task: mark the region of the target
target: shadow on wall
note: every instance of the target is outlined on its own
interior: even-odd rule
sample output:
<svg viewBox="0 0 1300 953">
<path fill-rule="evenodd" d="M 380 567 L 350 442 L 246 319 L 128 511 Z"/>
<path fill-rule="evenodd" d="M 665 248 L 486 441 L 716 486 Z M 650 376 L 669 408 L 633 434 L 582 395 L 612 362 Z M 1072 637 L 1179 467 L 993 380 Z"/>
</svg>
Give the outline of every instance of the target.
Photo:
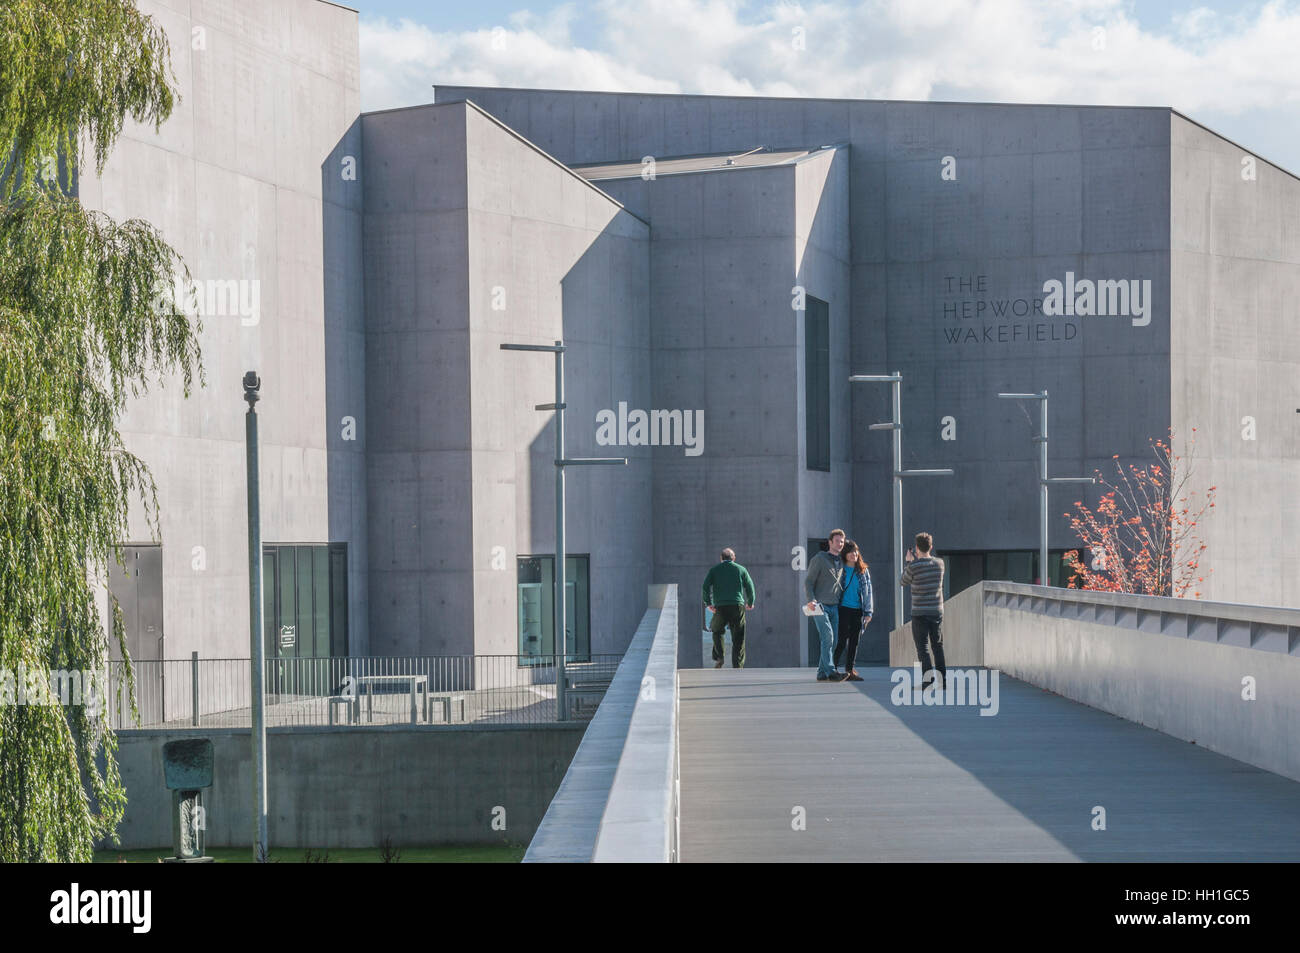
<svg viewBox="0 0 1300 953">
<path fill-rule="evenodd" d="M 346 594 L 331 592 L 331 610 L 338 618 L 331 620 L 332 627 L 346 626 L 346 639 L 333 638 L 335 653 L 354 655 L 368 654 L 368 567 L 366 499 L 365 332 L 364 264 L 362 245 L 362 120 L 358 117 L 321 165 L 323 257 L 323 299 L 327 474 L 328 542 L 346 544 Z M 331 588 L 344 586 L 332 570 Z"/>
<path fill-rule="evenodd" d="M 567 348 L 564 357 L 566 457 L 626 457 L 628 466 L 574 466 L 566 468 L 566 539 L 571 655 L 623 653 L 645 610 L 645 592 L 653 571 L 651 448 L 618 441 L 607 443 L 605 430 L 598 441 L 598 416 L 603 410 L 618 415 L 621 407 L 649 410 L 651 388 L 647 303 L 648 243 L 617 232 L 618 213 L 560 279 L 561 334 Z M 553 355 L 519 353 L 508 358 L 544 368 L 528 379 L 547 382 L 544 387 L 525 392 L 516 385 L 514 415 L 544 414 L 545 424 L 527 448 L 526 484 L 516 487 L 516 504 L 528 509 L 516 519 L 520 554 L 536 556 L 553 571 L 555 542 L 555 413 L 532 410 L 535 405 L 554 401 Z M 517 599 L 534 601 L 544 620 L 553 618 L 553 595 L 545 581 L 530 596 L 520 589 Z M 538 638 L 531 631 L 520 638 Z"/>
</svg>

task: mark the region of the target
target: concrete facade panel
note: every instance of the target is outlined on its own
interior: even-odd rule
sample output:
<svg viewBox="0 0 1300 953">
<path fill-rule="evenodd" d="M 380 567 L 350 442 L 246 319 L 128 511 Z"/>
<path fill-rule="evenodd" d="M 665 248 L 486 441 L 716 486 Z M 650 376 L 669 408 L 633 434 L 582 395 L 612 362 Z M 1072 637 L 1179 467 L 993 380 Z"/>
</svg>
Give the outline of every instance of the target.
<svg viewBox="0 0 1300 953">
<path fill-rule="evenodd" d="M 349 547 L 349 605 L 365 606 L 364 508 L 339 520 L 341 501 L 356 496 L 357 460 L 345 481 L 330 480 L 328 393 L 358 394 L 364 385 L 364 364 L 337 358 L 333 328 L 361 327 L 360 218 L 327 216 L 322 210 L 323 164 L 356 125 L 360 95 L 356 13 L 308 0 L 272 5 L 233 0 L 165 4 L 146 0 L 141 5 L 167 32 L 180 97 L 172 116 L 159 131 L 128 121 L 101 179 L 83 169 L 80 195 L 85 203 L 119 219 L 142 218 L 154 224 L 184 259 L 202 294 L 202 349 L 207 382 L 186 400 L 173 380 L 132 401 L 121 421 L 126 444 L 152 468 L 158 483 L 163 554 L 164 652 L 167 658 L 247 656 L 248 588 L 243 403 L 239 382 L 245 370 L 257 370 L 263 379 L 260 419 L 264 541 L 337 541 Z M 128 542 L 149 542 L 138 506 L 132 512 Z M 353 614 L 349 631 L 354 644 L 366 644 L 366 617 Z"/>
</svg>

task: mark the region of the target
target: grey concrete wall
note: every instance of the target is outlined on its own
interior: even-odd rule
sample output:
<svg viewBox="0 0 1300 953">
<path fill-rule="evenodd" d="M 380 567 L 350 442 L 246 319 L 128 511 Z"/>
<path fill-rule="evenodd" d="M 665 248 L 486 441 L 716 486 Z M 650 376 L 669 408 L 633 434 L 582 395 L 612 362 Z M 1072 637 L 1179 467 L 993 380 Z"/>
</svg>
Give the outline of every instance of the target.
<svg viewBox="0 0 1300 953">
<path fill-rule="evenodd" d="M 602 193 L 472 106 L 458 103 L 366 115 L 363 125 L 366 152 L 367 382 L 372 428 L 369 457 L 372 558 L 371 624 L 376 651 L 384 654 L 517 653 L 516 556 L 554 552 L 554 434 L 551 414 L 533 410 L 555 398 L 552 355 L 501 352 L 500 343 L 546 344 L 566 340 L 567 456 L 628 456 L 628 468 L 569 470 L 567 550 L 590 554 L 592 652 L 621 652 L 644 608 L 644 589 L 652 569 L 649 447 L 598 447 L 595 440 L 599 410 L 649 406 L 648 226 Z"/>
<path fill-rule="evenodd" d="M 798 405 L 787 384 L 798 372 L 798 324 L 789 304 L 792 280 L 795 183 L 792 167 L 601 181 L 601 186 L 630 207 L 644 209 L 651 223 L 650 273 L 653 407 L 704 413 L 703 454 L 689 457 L 680 448 L 658 448 L 653 457 L 654 577 L 679 586 L 684 629 L 698 632 L 702 617 L 699 587 L 724 546 L 731 546 L 755 579 L 758 600 L 747 627 L 749 665 L 777 664 L 786 654 L 779 607 L 795 598 L 788 550 L 798 538 L 798 504 L 790 492 L 800 460 Z M 681 666 L 701 664 L 693 639 L 679 643 Z"/>
<path fill-rule="evenodd" d="M 1217 486 L 1216 510 L 1203 523 L 1205 583 L 1196 587 L 1207 598 L 1265 605 L 1300 606 L 1300 464 L 1300 396 L 1296 389 L 1300 363 L 1300 180 L 1180 115 L 1171 115 L 1172 249 L 1171 255 L 1173 307 L 1171 409 L 1180 444 L 1197 429 L 1190 490 L 1203 499 L 1207 487 Z"/>
<path fill-rule="evenodd" d="M 792 309 L 792 288 L 799 284 L 831 305 L 833 387 L 846 390 L 848 357 L 847 156 L 840 150 L 827 150 L 790 165 L 599 181 L 603 189 L 650 219 L 650 302 L 654 407 L 704 411 L 704 452 L 690 457 L 677 448 L 657 448 L 654 453 L 654 564 L 656 577 L 673 582 L 683 594 L 683 625 L 693 633 L 701 628 L 700 585 L 722 548 L 730 545 L 756 581 L 757 603 L 747 620 L 747 665 L 802 665 L 804 646 L 800 605 L 802 574 L 793 568 L 793 547 L 850 519 L 847 471 L 849 431 L 843 400 L 832 406 L 833 473 L 805 471 L 803 314 Z M 702 664 L 695 638 L 679 643 L 682 666 Z"/>
<path fill-rule="evenodd" d="M 437 100 L 468 97 L 565 162 L 578 163 L 845 141 L 849 143 L 851 303 L 851 369 L 858 373 L 902 371 L 906 467 L 956 467 L 958 479 L 910 482 L 905 493 L 905 536 L 924 529 L 935 534 L 937 550 L 1034 549 L 1037 537 L 1034 429 L 1015 405 L 995 400 L 995 392 L 1047 390 L 1052 396 L 1050 468 L 1056 475 L 1080 475 L 1149 458 L 1147 439 L 1164 435 L 1169 425 L 1170 180 L 1168 108 L 1073 107 L 621 94 L 438 86 Z M 889 415 L 888 388 L 861 385 L 851 399 L 853 516 L 850 526 L 881 578 L 894 574 L 889 540 L 889 438 L 865 428 Z M 1154 298 L 1150 325 L 1136 328 L 1123 318 L 1046 318 L 1041 315 L 1042 283 L 1069 272 L 1088 279 L 1150 279 Z M 1076 544 L 1064 513 L 1081 493 L 1054 491 L 1049 538 L 1053 549 Z M 887 654 L 886 629 L 869 630 L 865 657 L 883 661 Z M 892 587 L 878 586 L 877 615 L 892 620 Z M 944 417 L 955 418 L 955 440 L 940 438 Z M 942 178 L 945 156 L 955 160 L 956 179 Z"/>
<path fill-rule="evenodd" d="M 366 390 L 369 430 L 367 445 L 371 652 L 378 655 L 473 654 L 473 589 L 470 573 L 473 532 L 471 497 L 468 313 L 465 110 L 456 106 L 367 114 L 363 119 Z"/>
<path fill-rule="evenodd" d="M 481 728 L 439 728 L 396 726 L 376 728 L 289 728 L 268 730 L 268 835 L 271 848 L 311 848 L 378 847 L 389 837 L 395 845 L 484 844 L 528 844 L 582 739 L 585 723 Z M 214 784 L 204 792 L 208 847 L 246 846 L 252 842 L 251 753 L 247 729 L 206 729 L 189 731 L 139 730 L 118 733 L 118 759 L 129 802 L 118 832 L 123 850 L 171 845 L 171 793 L 164 786 L 162 748 L 167 741 L 196 737 L 210 738 L 214 746 Z M 492 827 L 496 808 L 504 808 L 504 831 Z"/>
<path fill-rule="evenodd" d="M 1145 456 L 1147 438 L 1167 429 L 1168 269 L 1168 192 L 1161 110 L 886 104 L 853 105 L 854 366 L 861 372 L 902 371 L 904 467 L 953 467 L 956 477 L 910 479 L 904 486 L 904 541 L 923 529 L 934 534 L 937 551 L 1035 548 L 1038 533 L 1034 422 L 1015 405 L 995 399 L 997 391 L 1050 392 L 1050 468 L 1055 475 L 1088 475 L 1118 454 L 1125 462 Z M 1041 315 L 1042 284 L 1071 270 L 1079 277 L 1151 279 L 1155 310 L 1147 328 L 1117 318 L 1047 319 Z M 858 520 L 881 530 L 875 544 L 882 567 L 889 563 L 888 433 L 866 431 L 868 424 L 890 417 L 887 385 L 862 385 L 855 393 L 855 501 L 861 501 Z M 1076 544 L 1063 513 L 1083 494 L 1066 490 L 1051 495 L 1049 538 L 1052 549 Z M 885 584 L 878 608 L 892 622 L 893 585 Z M 944 156 L 955 159 L 955 181 L 941 178 Z M 956 439 L 943 439 L 944 418 L 951 418 Z"/>
<path fill-rule="evenodd" d="M 796 327 L 797 371 L 781 396 L 796 403 L 797 437 L 797 504 L 799 511 L 798 535 L 776 551 L 777 564 L 783 557 L 787 571 L 791 567 L 793 546 L 807 547 L 809 538 L 825 538 L 833 528 L 843 528 L 862 548 L 867 563 L 879 565 L 880 554 L 874 552 L 879 527 L 871 527 L 859 518 L 850 475 L 853 441 L 850 395 L 852 366 L 851 321 L 852 317 L 849 172 L 852 150 L 844 146 L 815 153 L 795 165 L 795 284 L 828 303 L 830 334 L 830 472 L 807 469 L 805 364 L 806 354 L 803 320 Z M 783 598 L 781 619 L 793 636 L 789 650 L 774 665 L 807 665 L 807 620 L 798 608 L 807 600 L 803 588 L 804 572 L 796 572 L 795 593 Z M 864 662 L 877 661 L 864 645 L 858 656 Z M 869 637 L 879 630 L 878 625 L 868 628 Z"/>
<path fill-rule="evenodd" d="M 929 530 L 940 554 L 959 550 L 1034 549 L 1038 538 L 1036 463 L 1037 406 L 998 401 L 996 392 L 1050 392 L 1049 469 L 1053 475 L 1085 475 L 1111 467 L 1113 454 L 1125 463 L 1148 459 L 1148 438 L 1162 435 L 1168 427 L 1168 196 L 1166 111 L 1156 110 L 888 104 L 869 110 L 863 121 L 886 145 L 868 155 L 853 183 L 884 194 L 882 203 L 856 207 L 867 233 L 855 232 L 855 297 L 866 323 L 885 313 L 883 357 L 868 353 L 881 339 L 873 333 L 855 359 L 864 370 L 903 372 L 904 467 L 953 467 L 956 477 L 910 479 L 904 486 L 904 540 Z M 1067 271 L 1089 279 L 1150 279 L 1155 300 L 1149 326 L 1135 327 L 1127 317 L 1047 318 L 1041 315 L 1042 286 L 1047 279 L 1063 280 Z M 865 387 L 858 401 L 862 489 L 880 526 L 887 520 L 886 473 L 876 463 L 888 449 L 888 433 L 867 433 L 864 423 L 889 417 L 887 387 Z M 1049 508 L 1050 548 L 1077 546 L 1065 514 L 1075 499 L 1095 500 L 1096 492 L 1054 489 Z M 955 158 L 956 181 L 941 179 L 942 159 Z M 945 417 L 955 426 L 955 440 L 942 439 Z M 883 248 L 871 233 L 883 217 Z"/>
<path fill-rule="evenodd" d="M 984 585 L 981 581 L 944 601 L 944 616 L 941 630 L 946 664 L 948 668 L 984 666 L 984 634 L 985 628 Z M 889 632 L 889 665 L 895 668 L 913 666 L 918 660 L 910 621 Z"/>
<path fill-rule="evenodd" d="M 1300 710 L 1300 612 L 1189 600 L 985 584 L 984 664 L 1018 679 L 1289 778 L 1300 780 L 1300 749 L 1294 729 Z"/>
<path fill-rule="evenodd" d="M 250 368 L 261 372 L 261 499 L 265 542 L 348 543 L 352 643 L 365 645 L 365 518 L 360 443 L 343 443 L 339 418 L 346 414 L 364 421 L 360 351 L 358 192 L 338 173 L 338 152 L 355 149 L 355 123 L 359 113 L 359 59 L 356 12 L 313 0 L 285 0 L 271 4 L 216 0 L 175 3 L 141 0 L 138 7 L 166 29 L 181 100 L 159 132 L 128 122 L 101 178 L 83 168 L 79 188 L 82 203 L 119 219 L 141 217 L 159 228 L 199 281 L 259 282 L 260 312 L 246 324 L 236 309 L 204 315 L 201 343 L 208 384 L 185 401 L 176 379 L 132 402 L 120 424 L 127 446 L 150 466 L 157 481 L 161 511 L 165 657 L 247 656 L 248 584 L 242 374 Z M 132 513 L 129 543 L 151 541 L 139 509 Z"/>
<path fill-rule="evenodd" d="M 533 408 L 554 401 L 554 360 L 552 355 L 502 352 L 500 343 L 550 344 L 565 340 L 566 457 L 628 457 L 627 467 L 568 467 L 566 551 L 589 554 L 592 652 L 623 652 L 645 608 L 645 588 L 651 579 L 651 446 L 602 446 L 597 443 L 597 414 L 620 407 L 650 409 L 649 227 L 609 197 L 477 109 L 467 109 L 469 232 L 469 341 L 474 527 L 475 651 L 514 654 L 518 649 L 514 554 L 554 552 L 554 415 Z M 502 549 L 509 555 L 506 573 L 494 568 L 494 554 Z"/>
</svg>

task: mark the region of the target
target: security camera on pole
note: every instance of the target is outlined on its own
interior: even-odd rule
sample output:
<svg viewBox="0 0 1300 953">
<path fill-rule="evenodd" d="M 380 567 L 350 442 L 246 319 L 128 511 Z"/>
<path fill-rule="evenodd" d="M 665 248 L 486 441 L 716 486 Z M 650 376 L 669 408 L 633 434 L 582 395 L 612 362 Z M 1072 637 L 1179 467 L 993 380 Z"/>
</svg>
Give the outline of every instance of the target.
<svg viewBox="0 0 1300 953">
<path fill-rule="evenodd" d="M 924 469 L 906 470 L 902 469 L 901 416 L 901 373 L 897 371 L 890 375 L 854 375 L 849 377 L 850 383 L 890 383 L 892 395 L 892 418 L 890 422 L 884 422 L 870 425 L 869 430 L 889 430 L 893 432 L 892 500 L 893 570 L 895 594 L 894 607 L 894 629 L 901 628 L 903 624 L 903 592 L 900 580 L 903 562 L 902 478 L 914 476 L 947 476 L 955 474 L 952 469 Z"/>
<path fill-rule="evenodd" d="M 1032 439 L 1039 445 L 1039 500 L 1040 542 L 1039 575 L 1041 585 L 1051 586 L 1048 568 L 1048 489 L 1050 485 L 1067 484 L 1095 484 L 1095 478 L 1089 477 L 1065 478 L 1048 478 L 1048 393 L 1045 389 L 1038 393 L 998 393 L 997 398 L 1013 400 L 1038 400 L 1040 404 L 1040 434 Z"/>
<path fill-rule="evenodd" d="M 500 344 L 501 350 L 552 352 L 555 356 L 555 399 L 553 403 L 536 405 L 535 410 L 551 410 L 555 412 L 556 430 L 556 540 L 554 586 L 554 626 L 556 647 L 556 687 L 557 721 L 567 720 L 567 687 L 565 671 L 568 651 L 566 621 L 566 565 L 565 532 L 566 517 L 564 468 L 570 466 L 607 465 L 627 465 L 627 458 L 565 458 L 565 451 L 563 355 L 566 349 L 562 341 L 558 340 L 552 346 L 515 344 Z"/>
</svg>

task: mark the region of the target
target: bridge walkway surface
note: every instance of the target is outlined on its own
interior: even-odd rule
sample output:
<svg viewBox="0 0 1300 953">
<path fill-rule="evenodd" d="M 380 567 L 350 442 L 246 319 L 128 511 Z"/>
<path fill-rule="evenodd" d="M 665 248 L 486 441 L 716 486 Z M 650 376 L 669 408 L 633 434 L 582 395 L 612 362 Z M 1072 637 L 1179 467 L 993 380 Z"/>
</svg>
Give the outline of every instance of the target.
<svg viewBox="0 0 1300 953">
<path fill-rule="evenodd" d="M 997 715 L 981 716 L 979 706 L 894 705 L 889 668 L 862 668 L 863 683 L 818 683 L 812 669 L 727 669 L 680 670 L 680 859 L 684 862 L 723 861 L 1166 861 L 1300 861 L 1300 783 L 1000 675 Z M 1096 807 L 1105 809 L 1105 831 L 1093 828 Z M 800 807 L 806 829 L 796 829 Z"/>
</svg>

